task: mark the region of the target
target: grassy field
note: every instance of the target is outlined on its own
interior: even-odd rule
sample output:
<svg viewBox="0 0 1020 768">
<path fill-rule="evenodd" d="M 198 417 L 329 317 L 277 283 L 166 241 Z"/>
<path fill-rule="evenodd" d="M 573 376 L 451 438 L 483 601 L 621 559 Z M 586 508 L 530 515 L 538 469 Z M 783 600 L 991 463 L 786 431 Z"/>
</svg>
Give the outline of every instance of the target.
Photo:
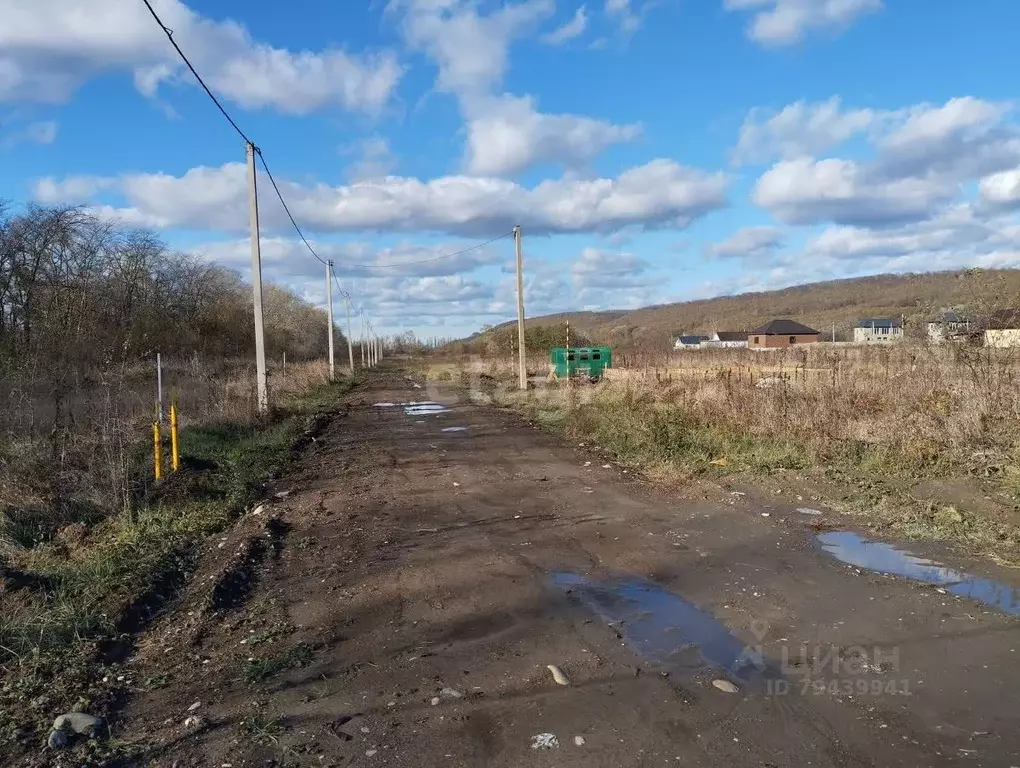
<svg viewBox="0 0 1020 768">
<path fill-rule="evenodd" d="M 704 475 L 811 473 L 849 490 L 830 504 L 869 526 L 892 529 L 893 534 L 965 541 L 1007 560 L 1020 559 L 1020 530 L 1015 523 L 1020 491 L 1020 361 L 1007 351 L 954 346 L 938 348 L 906 345 L 884 348 L 821 345 L 768 354 L 744 350 L 693 351 L 647 357 L 645 367 L 617 368 L 599 385 L 546 384 L 524 392 L 515 389 L 512 366 L 504 361 L 475 360 L 434 365 L 426 375 L 460 381 L 495 402 L 519 410 L 542 425 L 601 448 L 621 462 L 666 481 L 685 482 Z M 915 499 L 914 487 L 930 480 L 951 481 L 963 489 L 999 498 L 1001 514 L 978 514 L 948 500 Z M 533 365 L 533 375 L 546 373 L 540 365 Z"/>
<path fill-rule="evenodd" d="M 115 696 L 101 680 L 109 675 L 105 653 L 139 628 L 179 589 L 203 539 L 226 528 L 243 511 L 265 495 L 265 484 L 285 471 L 294 454 L 293 446 L 313 414 L 334 410 L 354 382 L 348 378 L 328 385 L 320 365 L 292 371 L 290 389 L 275 388 L 279 406 L 270 421 L 255 420 L 247 409 L 238 409 L 231 417 L 194 421 L 181 432 L 182 469 L 158 484 L 152 482 L 148 443 L 142 438 L 128 446 L 128 474 L 139 474 L 132 485 L 138 490 L 130 506 L 87 507 L 87 514 L 77 517 L 65 505 L 28 504 L 28 493 L 20 506 L 8 505 L 0 520 L 0 536 L 3 542 L 0 598 L 0 764 L 11 764 L 4 757 L 41 746 L 42 726 L 60 712 L 77 709 L 103 716 L 115 706 Z M 95 765 L 102 765 L 117 745 L 111 742 L 94 742 Z M 8 497 L 16 491 L 8 474 Z"/>
</svg>

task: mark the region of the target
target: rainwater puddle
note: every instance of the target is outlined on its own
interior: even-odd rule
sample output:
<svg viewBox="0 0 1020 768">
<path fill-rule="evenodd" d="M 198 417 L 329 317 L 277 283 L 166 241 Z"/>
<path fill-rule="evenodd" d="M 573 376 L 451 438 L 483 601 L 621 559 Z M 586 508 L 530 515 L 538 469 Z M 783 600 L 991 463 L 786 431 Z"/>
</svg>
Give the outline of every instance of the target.
<svg viewBox="0 0 1020 768">
<path fill-rule="evenodd" d="M 417 403 L 414 402 L 402 404 L 406 416 L 418 416 L 440 414 L 449 412 L 449 408 L 439 403 L 433 402 L 423 402 Z"/>
<path fill-rule="evenodd" d="M 462 432 L 467 431 L 467 427 L 463 426 L 453 426 L 451 427 L 443 428 L 441 431 L 445 433 L 451 433 Z"/>
<path fill-rule="evenodd" d="M 634 577 L 594 582 L 579 574 L 568 572 L 557 572 L 552 575 L 554 585 L 569 590 L 570 598 L 579 602 L 606 622 L 616 627 L 630 646 L 642 655 L 682 674 L 692 675 L 709 666 L 743 682 L 761 681 L 770 672 L 761 655 L 755 648 L 747 647 L 713 616 L 652 582 Z"/>
<path fill-rule="evenodd" d="M 886 543 L 870 541 L 853 532 L 839 531 L 820 534 L 817 538 L 825 551 L 842 562 L 876 572 L 904 577 L 920 582 L 942 586 L 951 594 L 975 600 L 1013 615 L 1020 615 L 1020 590 L 1003 583 L 977 577 L 952 569 L 937 562 L 912 555 Z"/>
<path fill-rule="evenodd" d="M 403 407 L 406 416 L 419 416 L 433 414 L 437 414 L 449 412 L 449 408 L 442 404 L 430 401 L 423 401 L 421 402 L 411 402 L 401 403 L 383 402 L 374 404 L 374 407 L 380 408 L 391 407 Z"/>
</svg>

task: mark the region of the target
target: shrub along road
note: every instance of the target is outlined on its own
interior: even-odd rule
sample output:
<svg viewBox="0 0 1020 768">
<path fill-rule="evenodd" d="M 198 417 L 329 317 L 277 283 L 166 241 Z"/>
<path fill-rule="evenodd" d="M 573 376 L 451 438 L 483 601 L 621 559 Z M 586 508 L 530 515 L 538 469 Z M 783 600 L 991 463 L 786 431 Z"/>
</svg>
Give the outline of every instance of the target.
<svg viewBox="0 0 1020 768">
<path fill-rule="evenodd" d="M 140 687 L 112 728 L 117 741 L 144 749 L 154 765 L 431 766 L 1009 766 L 1020 756 L 1020 715 L 1014 707 L 1020 642 L 1017 618 L 928 586 L 849 568 L 828 557 L 814 541 L 820 519 L 747 494 L 666 492 L 505 412 L 470 403 L 453 388 L 427 391 L 392 372 L 374 377 L 351 395 L 347 414 L 326 428 L 273 498 L 210 546 L 181 599 L 146 634 L 123 672 Z M 445 406 L 402 406 L 430 398 Z"/>
</svg>

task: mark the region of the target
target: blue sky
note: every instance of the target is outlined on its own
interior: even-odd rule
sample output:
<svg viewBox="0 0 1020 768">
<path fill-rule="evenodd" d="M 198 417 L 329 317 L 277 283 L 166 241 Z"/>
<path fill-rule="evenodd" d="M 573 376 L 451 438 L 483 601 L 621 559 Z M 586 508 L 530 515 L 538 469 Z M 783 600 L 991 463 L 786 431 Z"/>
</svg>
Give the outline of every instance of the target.
<svg viewBox="0 0 1020 768">
<path fill-rule="evenodd" d="M 1020 6 L 1010 0 L 969 3 L 916 0 L 566 0 L 384 0 L 368 3 L 326 1 L 152 0 L 177 41 L 248 135 L 260 146 L 300 224 L 380 330 L 454 337 L 515 315 L 512 241 L 508 240 L 451 258 L 414 264 L 524 227 L 528 315 L 571 309 L 624 308 L 877 272 L 1020 265 L 1020 132 L 1010 80 L 1020 61 L 1011 33 L 1020 23 Z M 243 144 L 182 66 L 140 0 L 0 0 L 0 199 L 91 206 L 99 215 L 158 231 L 173 245 L 246 274 L 248 254 Z M 321 267 L 300 245 L 265 182 L 262 186 L 264 276 L 323 303 Z"/>
</svg>

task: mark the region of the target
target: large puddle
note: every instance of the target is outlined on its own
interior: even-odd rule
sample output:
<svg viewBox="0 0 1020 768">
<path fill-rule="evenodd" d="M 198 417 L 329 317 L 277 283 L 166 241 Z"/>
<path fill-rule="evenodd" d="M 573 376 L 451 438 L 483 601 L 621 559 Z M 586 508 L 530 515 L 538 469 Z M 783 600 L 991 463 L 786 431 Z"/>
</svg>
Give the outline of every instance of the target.
<svg viewBox="0 0 1020 768">
<path fill-rule="evenodd" d="M 886 543 L 870 541 L 853 532 L 839 531 L 823 533 L 817 537 L 824 550 L 842 562 L 880 573 L 905 577 L 913 580 L 944 587 L 946 591 L 954 595 L 975 600 L 1013 615 L 1020 615 L 1020 591 L 1006 584 L 973 576 L 928 559 L 915 556 Z"/>
<path fill-rule="evenodd" d="M 579 573 L 557 572 L 551 576 L 557 586 L 568 590 L 570 596 L 610 624 L 616 626 L 629 645 L 642 655 L 682 674 L 694 675 L 707 666 L 722 671 L 725 675 L 744 682 L 759 681 L 770 675 L 766 663 L 756 649 L 746 646 L 712 615 L 652 582 L 637 578 L 623 578 L 594 583 Z"/>
</svg>

